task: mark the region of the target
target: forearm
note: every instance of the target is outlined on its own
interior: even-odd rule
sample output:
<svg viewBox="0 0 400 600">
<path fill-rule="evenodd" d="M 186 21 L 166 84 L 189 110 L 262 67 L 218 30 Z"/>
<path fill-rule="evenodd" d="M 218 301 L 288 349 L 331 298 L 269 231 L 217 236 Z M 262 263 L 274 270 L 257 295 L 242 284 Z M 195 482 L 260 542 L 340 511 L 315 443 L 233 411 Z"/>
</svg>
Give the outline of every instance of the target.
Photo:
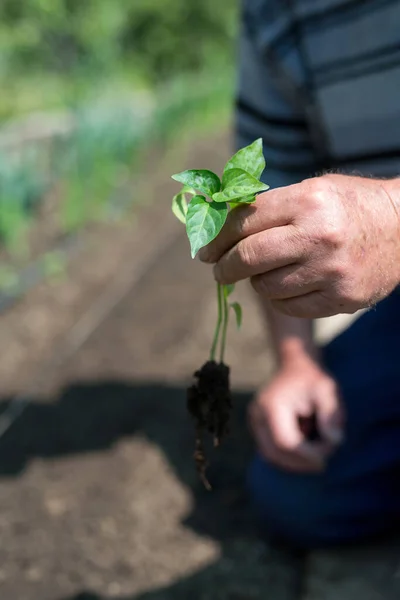
<svg viewBox="0 0 400 600">
<path fill-rule="evenodd" d="M 314 341 L 313 326 L 313 320 L 290 317 L 280 313 L 273 309 L 269 301 L 261 299 L 261 304 L 263 312 L 267 321 L 279 364 L 287 364 L 294 361 L 306 359 L 310 359 L 315 362 L 319 360 L 319 354 L 318 349 Z"/>
</svg>

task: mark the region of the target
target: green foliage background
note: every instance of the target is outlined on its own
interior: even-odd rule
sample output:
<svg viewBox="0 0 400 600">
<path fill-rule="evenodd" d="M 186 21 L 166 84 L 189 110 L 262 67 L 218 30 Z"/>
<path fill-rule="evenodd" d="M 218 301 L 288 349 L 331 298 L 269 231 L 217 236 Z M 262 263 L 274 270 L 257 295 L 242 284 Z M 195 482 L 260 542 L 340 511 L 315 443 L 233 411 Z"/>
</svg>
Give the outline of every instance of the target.
<svg viewBox="0 0 400 600">
<path fill-rule="evenodd" d="M 60 110 L 74 116 L 76 126 L 72 135 L 52 149 L 48 159 L 40 150 L 26 148 L 21 159 L 15 160 L 6 150 L 0 152 L 0 290 L 19 287 L 14 268 L 30 260 L 29 232 L 44 197 L 55 185 L 59 191 L 59 234 L 80 230 L 93 219 L 115 217 L 130 202 L 138 202 L 138 198 L 126 198 L 119 204 L 121 184 L 140 168 L 144 148 L 155 144 L 173 147 L 176 139 L 189 129 L 204 135 L 211 123 L 220 125 L 222 114 L 228 114 L 232 96 L 238 0 L 121 0 L 0 0 L 0 124 L 36 112 L 57 114 Z M 9 258 L 3 259 L 5 248 Z"/>
<path fill-rule="evenodd" d="M 96 80 L 107 78 L 128 80 L 146 86 L 155 86 L 178 75 L 206 69 L 211 65 L 222 68 L 232 62 L 234 33 L 236 24 L 237 0 L 228 0 L 218 3 L 213 0 L 2 0 L 0 4 L 0 84 L 5 93 L 0 101 L 0 117 L 6 117 L 16 111 L 41 108 L 45 105 L 72 103 L 88 91 L 89 84 Z"/>
</svg>

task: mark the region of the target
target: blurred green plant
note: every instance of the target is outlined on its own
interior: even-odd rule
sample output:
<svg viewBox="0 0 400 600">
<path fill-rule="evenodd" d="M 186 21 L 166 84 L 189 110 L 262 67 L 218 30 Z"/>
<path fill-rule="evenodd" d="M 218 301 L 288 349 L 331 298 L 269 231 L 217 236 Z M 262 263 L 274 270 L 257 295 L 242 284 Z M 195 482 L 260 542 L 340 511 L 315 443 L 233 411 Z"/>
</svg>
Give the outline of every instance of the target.
<svg viewBox="0 0 400 600">
<path fill-rule="evenodd" d="M 139 168 L 144 146 L 155 144 L 173 145 L 173 140 L 187 132 L 205 135 L 216 123 L 221 126 L 221 115 L 228 116 L 233 89 L 232 71 L 227 71 L 217 79 L 212 75 L 202 77 L 188 76 L 177 79 L 160 90 L 159 100 L 141 96 L 136 108 L 131 97 L 117 104 L 98 101 L 96 105 L 87 105 L 75 114 L 75 127 L 70 137 L 61 144 L 55 146 L 51 160 L 54 171 L 50 180 L 38 167 L 39 162 L 34 151 L 27 152 L 18 160 L 12 160 L 5 152 L 0 157 L 0 245 L 5 246 L 16 258 L 28 255 L 26 232 L 45 191 L 55 182 L 60 182 L 60 232 L 67 233 L 77 231 L 88 222 L 109 217 L 111 211 L 116 209 L 116 193 Z M 124 195 L 122 211 L 134 200 L 130 197 L 127 203 Z"/>
<path fill-rule="evenodd" d="M 13 257 L 20 258 L 29 255 L 27 231 L 45 192 L 57 181 L 61 191 L 60 212 L 62 233 L 75 232 L 89 221 L 107 216 L 115 209 L 116 191 L 132 176 L 134 167 L 140 163 L 143 147 L 156 143 L 169 145 L 186 131 L 204 133 L 223 114 L 228 115 L 233 89 L 233 53 L 237 0 L 225 0 L 217 9 L 211 0 L 46 0 L 3 0 L 0 4 L 0 120 L 32 111 L 46 111 L 61 107 L 74 117 L 76 125 L 70 136 L 55 144 L 51 156 L 51 176 L 38 166 L 39 161 L 34 151 L 25 152 L 16 160 L 6 152 L 0 154 L 0 246 L 6 247 Z M 6 269 L 0 288 L 7 287 L 10 277 Z"/>
<path fill-rule="evenodd" d="M 223 70 L 232 60 L 238 0 L 225 0 L 216 7 L 213 0 L 3 0 L 0 4 L 0 81 L 2 89 L 0 104 L 0 119 L 16 112 L 64 104 L 72 105 L 86 94 L 92 92 L 93 82 L 130 81 L 153 87 L 176 76 L 201 70 L 210 65 Z"/>
<path fill-rule="evenodd" d="M 132 67 L 144 69 L 145 78 L 169 78 L 175 74 L 196 69 L 218 54 L 226 55 L 235 25 L 236 0 L 225 0 L 216 7 L 213 0 L 112 0 L 12 0 L 2 0 L 0 7 L 0 29 L 2 69 L 38 68 L 68 72 L 88 66 L 106 70 L 120 61 L 129 60 Z"/>
<path fill-rule="evenodd" d="M 46 189 L 45 177 L 36 167 L 35 152 L 31 150 L 18 159 L 13 158 L 4 153 L 0 155 L 0 240 L 12 253 L 20 256 L 26 253 L 26 239 L 24 242 L 24 235 L 27 223 L 27 216 Z"/>
<path fill-rule="evenodd" d="M 107 106 L 90 106 L 76 115 L 76 127 L 62 156 L 60 174 L 64 182 L 65 200 L 62 204 L 62 217 L 64 228 L 68 231 L 74 230 L 82 226 L 86 221 L 101 218 L 112 200 L 113 190 L 125 180 L 132 169 L 138 151 L 146 136 L 150 120 L 149 101 L 135 108 L 131 103 Z"/>
</svg>

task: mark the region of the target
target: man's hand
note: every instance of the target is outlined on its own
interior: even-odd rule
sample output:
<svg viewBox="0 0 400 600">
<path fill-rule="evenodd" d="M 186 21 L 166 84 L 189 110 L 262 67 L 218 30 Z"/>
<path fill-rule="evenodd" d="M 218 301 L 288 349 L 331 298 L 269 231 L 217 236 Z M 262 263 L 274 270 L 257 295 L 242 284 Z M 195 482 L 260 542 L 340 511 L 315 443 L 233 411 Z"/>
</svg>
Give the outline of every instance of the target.
<svg viewBox="0 0 400 600">
<path fill-rule="evenodd" d="M 262 297 L 271 300 L 274 308 L 290 316 L 318 318 L 340 313 L 352 313 L 361 308 L 368 307 L 387 296 L 400 283 L 400 185 L 398 180 L 384 181 L 344 175 L 326 175 L 294 185 L 269 191 L 260 195 L 254 204 L 237 208 L 231 212 L 223 229 L 217 238 L 199 253 L 202 261 L 215 263 L 215 277 L 221 283 L 227 284 L 250 278 L 255 289 Z"/>
<path fill-rule="evenodd" d="M 343 414 L 335 382 L 312 360 L 304 359 L 282 367 L 269 386 L 261 391 L 250 407 L 249 414 L 250 425 L 259 450 L 265 459 L 286 470 L 298 472 L 317 472 L 323 469 L 327 458 L 343 439 Z M 308 441 L 299 423 L 299 418 L 306 417 L 316 416 L 317 429 L 321 438 L 317 441 Z"/>
</svg>

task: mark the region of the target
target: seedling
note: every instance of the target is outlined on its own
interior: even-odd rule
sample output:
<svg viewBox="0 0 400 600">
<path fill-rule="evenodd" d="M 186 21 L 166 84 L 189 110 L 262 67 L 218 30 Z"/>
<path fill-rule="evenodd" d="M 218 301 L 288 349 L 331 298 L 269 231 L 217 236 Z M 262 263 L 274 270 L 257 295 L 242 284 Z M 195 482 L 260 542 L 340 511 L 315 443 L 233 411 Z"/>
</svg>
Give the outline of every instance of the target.
<svg viewBox="0 0 400 600">
<path fill-rule="evenodd" d="M 238 151 L 227 163 L 223 171 L 222 180 L 210 170 L 188 170 L 172 176 L 174 180 L 184 185 L 172 202 L 172 212 L 185 225 L 190 244 L 192 259 L 200 249 L 217 237 L 226 221 L 229 211 L 243 204 L 249 204 L 255 201 L 257 194 L 266 190 L 270 187 L 260 181 L 265 165 L 261 138 L 250 145 Z M 203 445 L 203 434 L 206 429 L 214 436 L 214 446 L 218 446 L 227 432 L 232 403 L 229 382 L 229 368 L 224 361 L 230 310 L 234 311 L 237 326 L 241 327 L 242 317 L 242 309 L 239 303 L 229 301 L 235 286 L 217 284 L 217 320 L 208 361 L 194 373 L 195 382 L 188 390 L 187 396 L 188 408 L 196 423 L 196 444 L 195 459 L 198 471 L 207 489 L 211 489 L 205 473 L 207 465 Z"/>
</svg>

